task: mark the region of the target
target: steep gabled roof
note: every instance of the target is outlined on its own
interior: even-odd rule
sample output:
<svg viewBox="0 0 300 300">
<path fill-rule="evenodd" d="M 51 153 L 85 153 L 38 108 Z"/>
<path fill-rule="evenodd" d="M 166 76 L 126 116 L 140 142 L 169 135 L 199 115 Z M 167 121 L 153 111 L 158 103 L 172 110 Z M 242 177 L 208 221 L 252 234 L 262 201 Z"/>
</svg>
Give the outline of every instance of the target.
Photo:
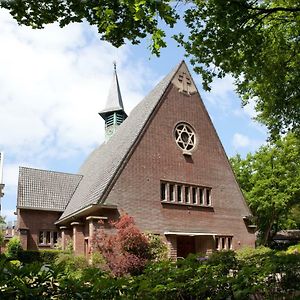
<svg viewBox="0 0 300 300">
<path fill-rule="evenodd" d="M 127 156 L 137 140 L 142 133 L 144 128 L 170 83 L 179 68 L 185 62 L 182 62 L 179 66 L 172 70 L 134 109 L 128 118 L 126 119 L 107 143 L 94 150 L 84 163 L 79 172 L 83 178 L 61 217 L 60 221 L 64 220 L 73 215 L 78 211 L 93 204 L 103 203 L 105 200 L 105 195 L 118 172 L 121 168 Z"/>
<path fill-rule="evenodd" d="M 19 182 L 18 187 L 17 208 L 36 209 L 55 211 L 64 211 L 68 202 L 69 202 L 83 175 L 71 174 L 23 167 L 19 167 Z"/>
</svg>

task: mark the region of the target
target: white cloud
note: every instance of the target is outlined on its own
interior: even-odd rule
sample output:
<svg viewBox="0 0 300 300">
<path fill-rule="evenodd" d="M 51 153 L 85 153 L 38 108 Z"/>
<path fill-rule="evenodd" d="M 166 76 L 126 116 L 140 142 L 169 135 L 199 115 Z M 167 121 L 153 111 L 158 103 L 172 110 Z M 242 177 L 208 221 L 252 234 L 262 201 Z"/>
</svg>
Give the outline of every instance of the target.
<svg viewBox="0 0 300 300">
<path fill-rule="evenodd" d="M 215 79 L 211 85 L 211 91 L 204 94 L 203 97 L 209 102 L 215 106 L 216 106 L 224 111 L 228 111 L 232 106 L 232 102 L 235 101 L 234 96 L 234 78 L 228 75 L 221 79 L 218 79 L 220 78 Z"/>
<path fill-rule="evenodd" d="M 103 121 L 97 113 L 104 107 L 112 75 L 112 62 L 117 59 L 122 92 L 126 108 L 131 110 L 142 97 L 145 84 L 155 80 L 155 76 L 141 63 L 137 61 L 123 70 L 124 63 L 130 54 L 128 48 L 124 47 L 118 50 L 104 42 L 100 42 L 95 30 L 90 31 L 88 36 L 84 24 L 73 24 L 62 29 L 55 25 L 50 25 L 42 30 L 32 30 L 26 27 L 17 25 L 11 18 L 6 11 L 0 11 L 0 102 L 1 106 L 0 117 L 0 148 L 23 159 L 40 155 L 66 156 L 77 151 L 86 151 L 103 140 Z"/>
<path fill-rule="evenodd" d="M 254 151 L 258 149 L 259 147 L 265 143 L 265 141 L 263 140 L 252 139 L 245 135 L 240 133 L 236 133 L 233 135 L 232 144 L 235 150 L 246 148 L 250 151 Z"/>
<path fill-rule="evenodd" d="M 96 29 L 84 24 L 72 24 L 64 28 L 54 25 L 47 26 L 42 30 L 33 30 L 27 27 L 18 25 L 5 10 L 0 10 L 0 90 L 0 151 L 5 151 L 4 171 L 5 195 L 2 202 L 9 218 L 13 218 L 12 209 L 15 205 L 17 184 L 18 180 L 18 166 L 25 166 L 52 169 L 51 160 L 60 162 L 66 159 L 70 161 L 79 157 L 86 157 L 93 148 L 104 141 L 104 123 L 98 113 L 105 105 L 113 72 L 113 60 L 117 61 L 119 79 L 125 108 L 127 113 L 142 99 L 146 89 L 156 81 L 157 75 L 148 69 L 139 59 L 130 60 L 131 50 L 125 46 L 117 49 L 99 39 Z M 125 63 L 129 60 L 130 64 Z"/>
<path fill-rule="evenodd" d="M 2 211 L 1 209 L 1 214 L 5 219 L 6 222 L 10 222 L 12 220 L 16 218 L 15 213 L 16 210 L 12 209 L 3 209 Z"/>
<path fill-rule="evenodd" d="M 243 111 L 246 112 L 244 113 L 253 119 L 256 117 L 257 117 L 257 113 L 255 109 L 255 99 L 250 99 L 248 104 L 243 107 Z"/>
<path fill-rule="evenodd" d="M 233 137 L 233 145 L 235 149 L 247 147 L 250 145 L 250 139 L 246 136 L 242 134 L 238 133 L 235 133 Z"/>
</svg>

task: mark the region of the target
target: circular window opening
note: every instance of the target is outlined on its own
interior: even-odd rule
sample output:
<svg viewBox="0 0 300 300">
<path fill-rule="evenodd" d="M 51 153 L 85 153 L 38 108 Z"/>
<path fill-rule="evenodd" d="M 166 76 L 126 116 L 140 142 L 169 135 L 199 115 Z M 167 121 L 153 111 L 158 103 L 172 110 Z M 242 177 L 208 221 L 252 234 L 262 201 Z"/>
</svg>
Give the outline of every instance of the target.
<svg viewBox="0 0 300 300">
<path fill-rule="evenodd" d="M 183 151 L 187 151 L 188 152 L 194 149 L 196 143 L 196 139 L 195 134 L 191 126 L 185 123 L 180 123 L 176 125 L 175 130 L 175 139 L 177 144 Z"/>
</svg>

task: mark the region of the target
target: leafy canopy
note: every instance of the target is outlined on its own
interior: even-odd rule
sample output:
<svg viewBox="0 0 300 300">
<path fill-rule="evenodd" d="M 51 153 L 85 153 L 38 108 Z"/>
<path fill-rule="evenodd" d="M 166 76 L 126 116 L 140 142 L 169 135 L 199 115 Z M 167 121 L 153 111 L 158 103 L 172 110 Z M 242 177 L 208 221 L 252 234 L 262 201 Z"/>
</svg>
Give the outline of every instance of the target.
<svg viewBox="0 0 300 300">
<path fill-rule="evenodd" d="M 300 144 L 295 135 L 291 133 L 274 143 L 262 147 L 254 154 L 248 154 L 244 160 L 238 155 L 230 159 L 238 181 L 243 191 L 252 212 L 256 218 L 262 244 L 268 243 L 276 232 L 281 229 L 295 228 L 297 225 L 297 221 L 293 220 L 299 209 L 300 195 Z"/>
<path fill-rule="evenodd" d="M 221 78 L 230 73 L 235 79 L 237 89 L 245 105 L 251 98 L 255 100 L 259 120 L 266 124 L 273 134 L 290 129 L 299 130 L 300 122 L 300 49 L 299 45 L 300 27 L 300 4 L 298 0 L 195 0 L 193 6 L 186 11 L 184 18 L 190 32 L 187 37 L 181 34 L 176 38 L 185 48 L 195 66 L 195 70 L 203 76 L 205 85 L 208 90 L 208 85 L 215 76 Z"/>
<path fill-rule="evenodd" d="M 187 27 L 184 33 L 177 32 L 175 39 L 184 47 L 194 66 L 195 71 L 202 75 L 204 87 L 207 91 L 214 77 L 223 78 L 227 73 L 234 77 L 238 91 L 244 105 L 251 99 L 255 101 L 259 120 L 268 126 L 273 137 L 279 133 L 290 130 L 299 131 L 300 125 L 300 52 L 299 42 L 300 30 L 300 5 L 299 0 L 194 0 L 186 2 L 181 15 Z M 176 11 L 177 6 L 170 0 L 91 0 L 87 1 L 79 0 L 0 0 L 0 6 L 9 10 L 11 14 L 19 23 L 36 28 L 42 28 L 46 24 L 58 22 L 61 27 L 73 22 L 81 22 L 85 20 L 91 25 L 96 25 L 101 38 L 118 47 L 128 41 L 136 45 L 143 39 L 150 35 L 150 49 L 153 54 L 159 55 L 161 48 L 167 46 L 165 39 L 166 33 L 163 26 L 172 27 L 179 20 L 179 15 Z"/>
</svg>

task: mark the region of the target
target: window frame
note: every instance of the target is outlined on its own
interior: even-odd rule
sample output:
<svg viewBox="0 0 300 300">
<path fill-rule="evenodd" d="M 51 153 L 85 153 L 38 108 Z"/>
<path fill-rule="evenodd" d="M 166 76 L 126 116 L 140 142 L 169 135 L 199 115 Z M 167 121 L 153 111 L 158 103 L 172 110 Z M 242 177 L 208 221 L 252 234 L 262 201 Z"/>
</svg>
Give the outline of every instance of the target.
<svg viewBox="0 0 300 300">
<path fill-rule="evenodd" d="M 160 199 L 161 203 L 167 203 L 199 207 L 208 208 L 213 208 L 212 201 L 212 187 L 208 187 L 200 186 L 194 184 L 190 184 L 170 181 L 162 180 L 160 182 Z"/>
</svg>

